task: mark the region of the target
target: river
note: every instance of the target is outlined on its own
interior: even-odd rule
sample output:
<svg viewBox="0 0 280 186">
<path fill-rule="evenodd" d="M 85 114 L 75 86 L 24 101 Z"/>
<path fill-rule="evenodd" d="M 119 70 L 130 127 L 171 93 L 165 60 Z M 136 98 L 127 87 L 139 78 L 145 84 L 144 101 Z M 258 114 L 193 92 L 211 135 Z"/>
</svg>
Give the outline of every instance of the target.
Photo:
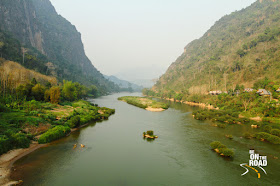
<svg viewBox="0 0 280 186">
<path fill-rule="evenodd" d="M 191 116 L 192 111 L 198 108 L 179 103 L 170 103 L 171 107 L 163 112 L 150 112 L 133 106 L 117 100 L 118 97 L 126 95 L 140 95 L 140 93 L 119 93 L 92 100 L 97 105 L 116 109 L 116 113 L 107 120 L 99 123 L 93 123 L 73 133 L 69 136 L 53 143 L 30 154 L 15 162 L 11 178 L 15 180 L 23 180 L 24 185 L 44 185 L 48 186 L 92 185 L 279 185 L 280 159 L 275 159 L 274 156 L 280 156 L 280 147 L 253 139 L 240 138 L 245 131 L 254 130 L 247 126 L 231 125 L 225 129 L 214 127 L 210 121 L 197 121 Z M 255 149 L 258 153 L 268 156 L 268 164 L 265 168 L 267 175 L 262 172 L 259 180 L 255 171 L 250 170 L 248 174 L 241 176 L 245 171 L 239 164 L 249 162 L 249 149 Z M 235 150 L 235 157 L 227 160 L 211 150 L 209 144 L 213 141 L 218 141 Z M 142 138 L 142 132 L 152 129 L 159 138 L 153 141 L 147 141 Z M 80 147 L 73 149 L 73 144 L 86 144 L 85 148 Z M 233 134 L 233 140 L 226 138 L 224 134 Z"/>
</svg>

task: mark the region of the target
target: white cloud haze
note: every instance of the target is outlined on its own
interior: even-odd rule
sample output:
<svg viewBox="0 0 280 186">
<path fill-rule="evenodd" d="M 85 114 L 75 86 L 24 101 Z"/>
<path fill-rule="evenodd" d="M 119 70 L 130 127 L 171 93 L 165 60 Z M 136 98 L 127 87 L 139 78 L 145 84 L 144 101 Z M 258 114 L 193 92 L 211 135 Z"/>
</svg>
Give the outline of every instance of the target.
<svg viewBox="0 0 280 186">
<path fill-rule="evenodd" d="M 159 77 L 177 57 L 182 54 L 184 47 L 191 41 L 200 37 L 219 19 L 223 16 L 232 12 L 247 7 L 256 0 L 177 0 L 93 0 L 51 0 L 57 11 L 60 14 L 74 24 L 81 33 L 87 55 L 95 67 L 103 73 L 107 75 L 120 75 L 127 80 L 140 79 L 150 79 Z"/>
</svg>

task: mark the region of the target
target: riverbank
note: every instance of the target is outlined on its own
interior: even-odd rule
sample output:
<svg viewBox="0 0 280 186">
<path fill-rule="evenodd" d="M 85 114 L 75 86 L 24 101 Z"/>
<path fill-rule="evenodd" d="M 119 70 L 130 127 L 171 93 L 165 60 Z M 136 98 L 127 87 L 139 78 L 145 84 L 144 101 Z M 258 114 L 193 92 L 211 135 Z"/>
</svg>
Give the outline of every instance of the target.
<svg viewBox="0 0 280 186">
<path fill-rule="evenodd" d="M 50 142 L 55 141 L 69 135 L 73 132 L 79 129 L 88 125 L 92 121 L 102 121 L 108 119 L 109 116 L 115 113 L 115 110 L 103 107 L 102 108 L 92 104 L 87 101 L 77 101 L 64 106 L 60 105 L 49 105 L 48 109 L 43 107 L 40 105 L 40 109 L 34 109 L 33 112 L 36 112 L 36 115 L 31 117 L 39 120 L 38 125 L 34 124 L 27 123 L 22 125 L 22 132 L 29 134 L 32 138 L 33 142 L 28 141 L 28 146 L 21 147 L 12 147 L 15 149 L 8 151 L 0 156 L 0 185 L 5 185 L 18 184 L 18 181 L 10 181 L 9 177 L 10 175 L 10 170 L 12 166 L 15 161 L 32 152 L 42 147 L 46 146 Z M 22 121 L 30 121 L 25 118 L 26 116 L 23 111 L 19 111 L 24 114 L 20 117 L 23 117 Z M 9 116 L 11 114 L 9 112 L 4 114 Z M 18 115 L 19 112 L 12 111 Z M 36 102 L 39 104 L 45 104 L 45 103 Z M 49 117 L 45 117 L 46 114 Z"/>
<path fill-rule="evenodd" d="M 13 165 L 14 162 L 23 157 L 38 149 L 42 147 L 47 146 L 47 144 L 39 144 L 34 142 L 34 143 L 31 144 L 29 148 L 21 149 L 10 150 L 10 151 L 0 156 L 0 185 L 11 185 L 20 183 L 20 180 L 16 181 L 12 181 L 9 177 L 10 177 L 11 169 Z"/>
<path fill-rule="evenodd" d="M 38 142 L 34 141 L 33 141 L 31 145 L 27 148 L 21 149 L 17 149 L 11 150 L 8 152 L 0 156 L 0 185 L 8 186 L 9 185 L 16 185 L 21 183 L 22 181 L 23 180 L 19 180 L 15 181 L 10 179 L 10 175 L 14 162 L 40 148 L 48 146 L 51 143 L 43 144 L 39 144 Z M 91 123 L 86 123 L 88 124 L 84 124 L 76 128 L 72 128 L 70 133 L 67 134 L 68 137 L 71 133 L 72 133 L 80 129 L 89 125 Z M 54 141 L 53 142 L 60 140 L 58 139 Z M 39 136 L 34 137 L 37 138 L 39 138 Z"/>
<path fill-rule="evenodd" d="M 200 103 L 187 101 L 182 100 L 180 101 L 181 100 L 176 100 L 172 98 L 160 98 L 158 99 L 163 99 L 174 102 L 186 104 L 192 106 L 196 106 L 202 108 L 206 108 L 210 110 L 219 110 L 219 108 L 217 107 L 212 106 L 214 105 L 204 103 Z M 149 96 L 147 97 L 151 97 L 153 96 Z M 156 98 L 158 98 L 157 96 Z"/>
</svg>

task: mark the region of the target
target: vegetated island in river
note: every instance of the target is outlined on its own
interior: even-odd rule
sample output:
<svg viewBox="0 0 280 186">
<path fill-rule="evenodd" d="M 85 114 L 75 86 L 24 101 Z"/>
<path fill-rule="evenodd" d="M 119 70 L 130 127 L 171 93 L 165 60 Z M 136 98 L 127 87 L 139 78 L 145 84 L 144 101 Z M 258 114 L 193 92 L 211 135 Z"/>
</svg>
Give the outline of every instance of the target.
<svg viewBox="0 0 280 186">
<path fill-rule="evenodd" d="M 123 97 L 119 97 L 118 100 L 123 101 L 127 103 L 138 107 L 141 108 L 145 109 L 149 111 L 158 112 L 163 111 L 169 108 L 169 106 L 167 104 L 153 100 L 150 98 L 145 97 L 129 96 L 125 96 Z"/>
</svg>

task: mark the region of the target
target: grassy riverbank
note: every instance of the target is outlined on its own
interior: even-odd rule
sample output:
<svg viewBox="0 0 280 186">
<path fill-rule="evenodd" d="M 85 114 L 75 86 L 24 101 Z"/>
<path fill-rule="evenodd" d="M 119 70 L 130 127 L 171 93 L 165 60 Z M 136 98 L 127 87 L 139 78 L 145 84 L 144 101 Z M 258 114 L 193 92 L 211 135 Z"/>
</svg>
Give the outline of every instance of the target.
<svg viewBox="0 0 280 186">
<path fill-rule="evenodd" d="M 118 98 L 118 100 L 123 101 L 127 103 L 138 107 L 141 108 L 151 111 L 162 111 L 167 109 L 170 107 L 167 104 L 153 100 L 150 98 L 143 97 L 131 96 L 126 96 Z"/>
<path fill-rule="evenodd" d="M 77 128 L 81 127 L 90 122 L 106 120 L 111 115 L 115 113 L 115 110 L 103 107 L 99 107 L 86 101 L 82 100 L 71 102 L 67 102 L 59 104 L 55 104 L 31 100 L 33 101 L 26 101 L 16 109 L 10 109 L 3 105 L 1 105 L 0 120 L 1 125 L 0 127 L 1 131 L 0 142 L 0 176 L 1 174 L 0 184 L 8 183 L 9 171 L 11 164 L 18 159 L 23 156 L 43 146 L 42 144 L 48 143 L 64 137 Z"/>
<path fill-rule="evenodd" d="M 97 107 L 97 105 L 93 105 L 86 101 L 79 101 L 56 104 L 41 102 L 33 100 L 26 102 L 17 109 L 9 109 L 3 105 L 1 105 L 2 112 L 0 112 L 1 131 L 0 144 L 0 155 L 12 149 L 19 148 L 26 148 L 30 146 L 31 141 L 37 141 L 40 143 L 47 143 L 56 140 L 65 136 L 71 131 L 71 128 L 76 128 L 89 122 L 94 121 L 100 121 L 106 119 L 116 111 L 113 109 Z"/>
</svg>

